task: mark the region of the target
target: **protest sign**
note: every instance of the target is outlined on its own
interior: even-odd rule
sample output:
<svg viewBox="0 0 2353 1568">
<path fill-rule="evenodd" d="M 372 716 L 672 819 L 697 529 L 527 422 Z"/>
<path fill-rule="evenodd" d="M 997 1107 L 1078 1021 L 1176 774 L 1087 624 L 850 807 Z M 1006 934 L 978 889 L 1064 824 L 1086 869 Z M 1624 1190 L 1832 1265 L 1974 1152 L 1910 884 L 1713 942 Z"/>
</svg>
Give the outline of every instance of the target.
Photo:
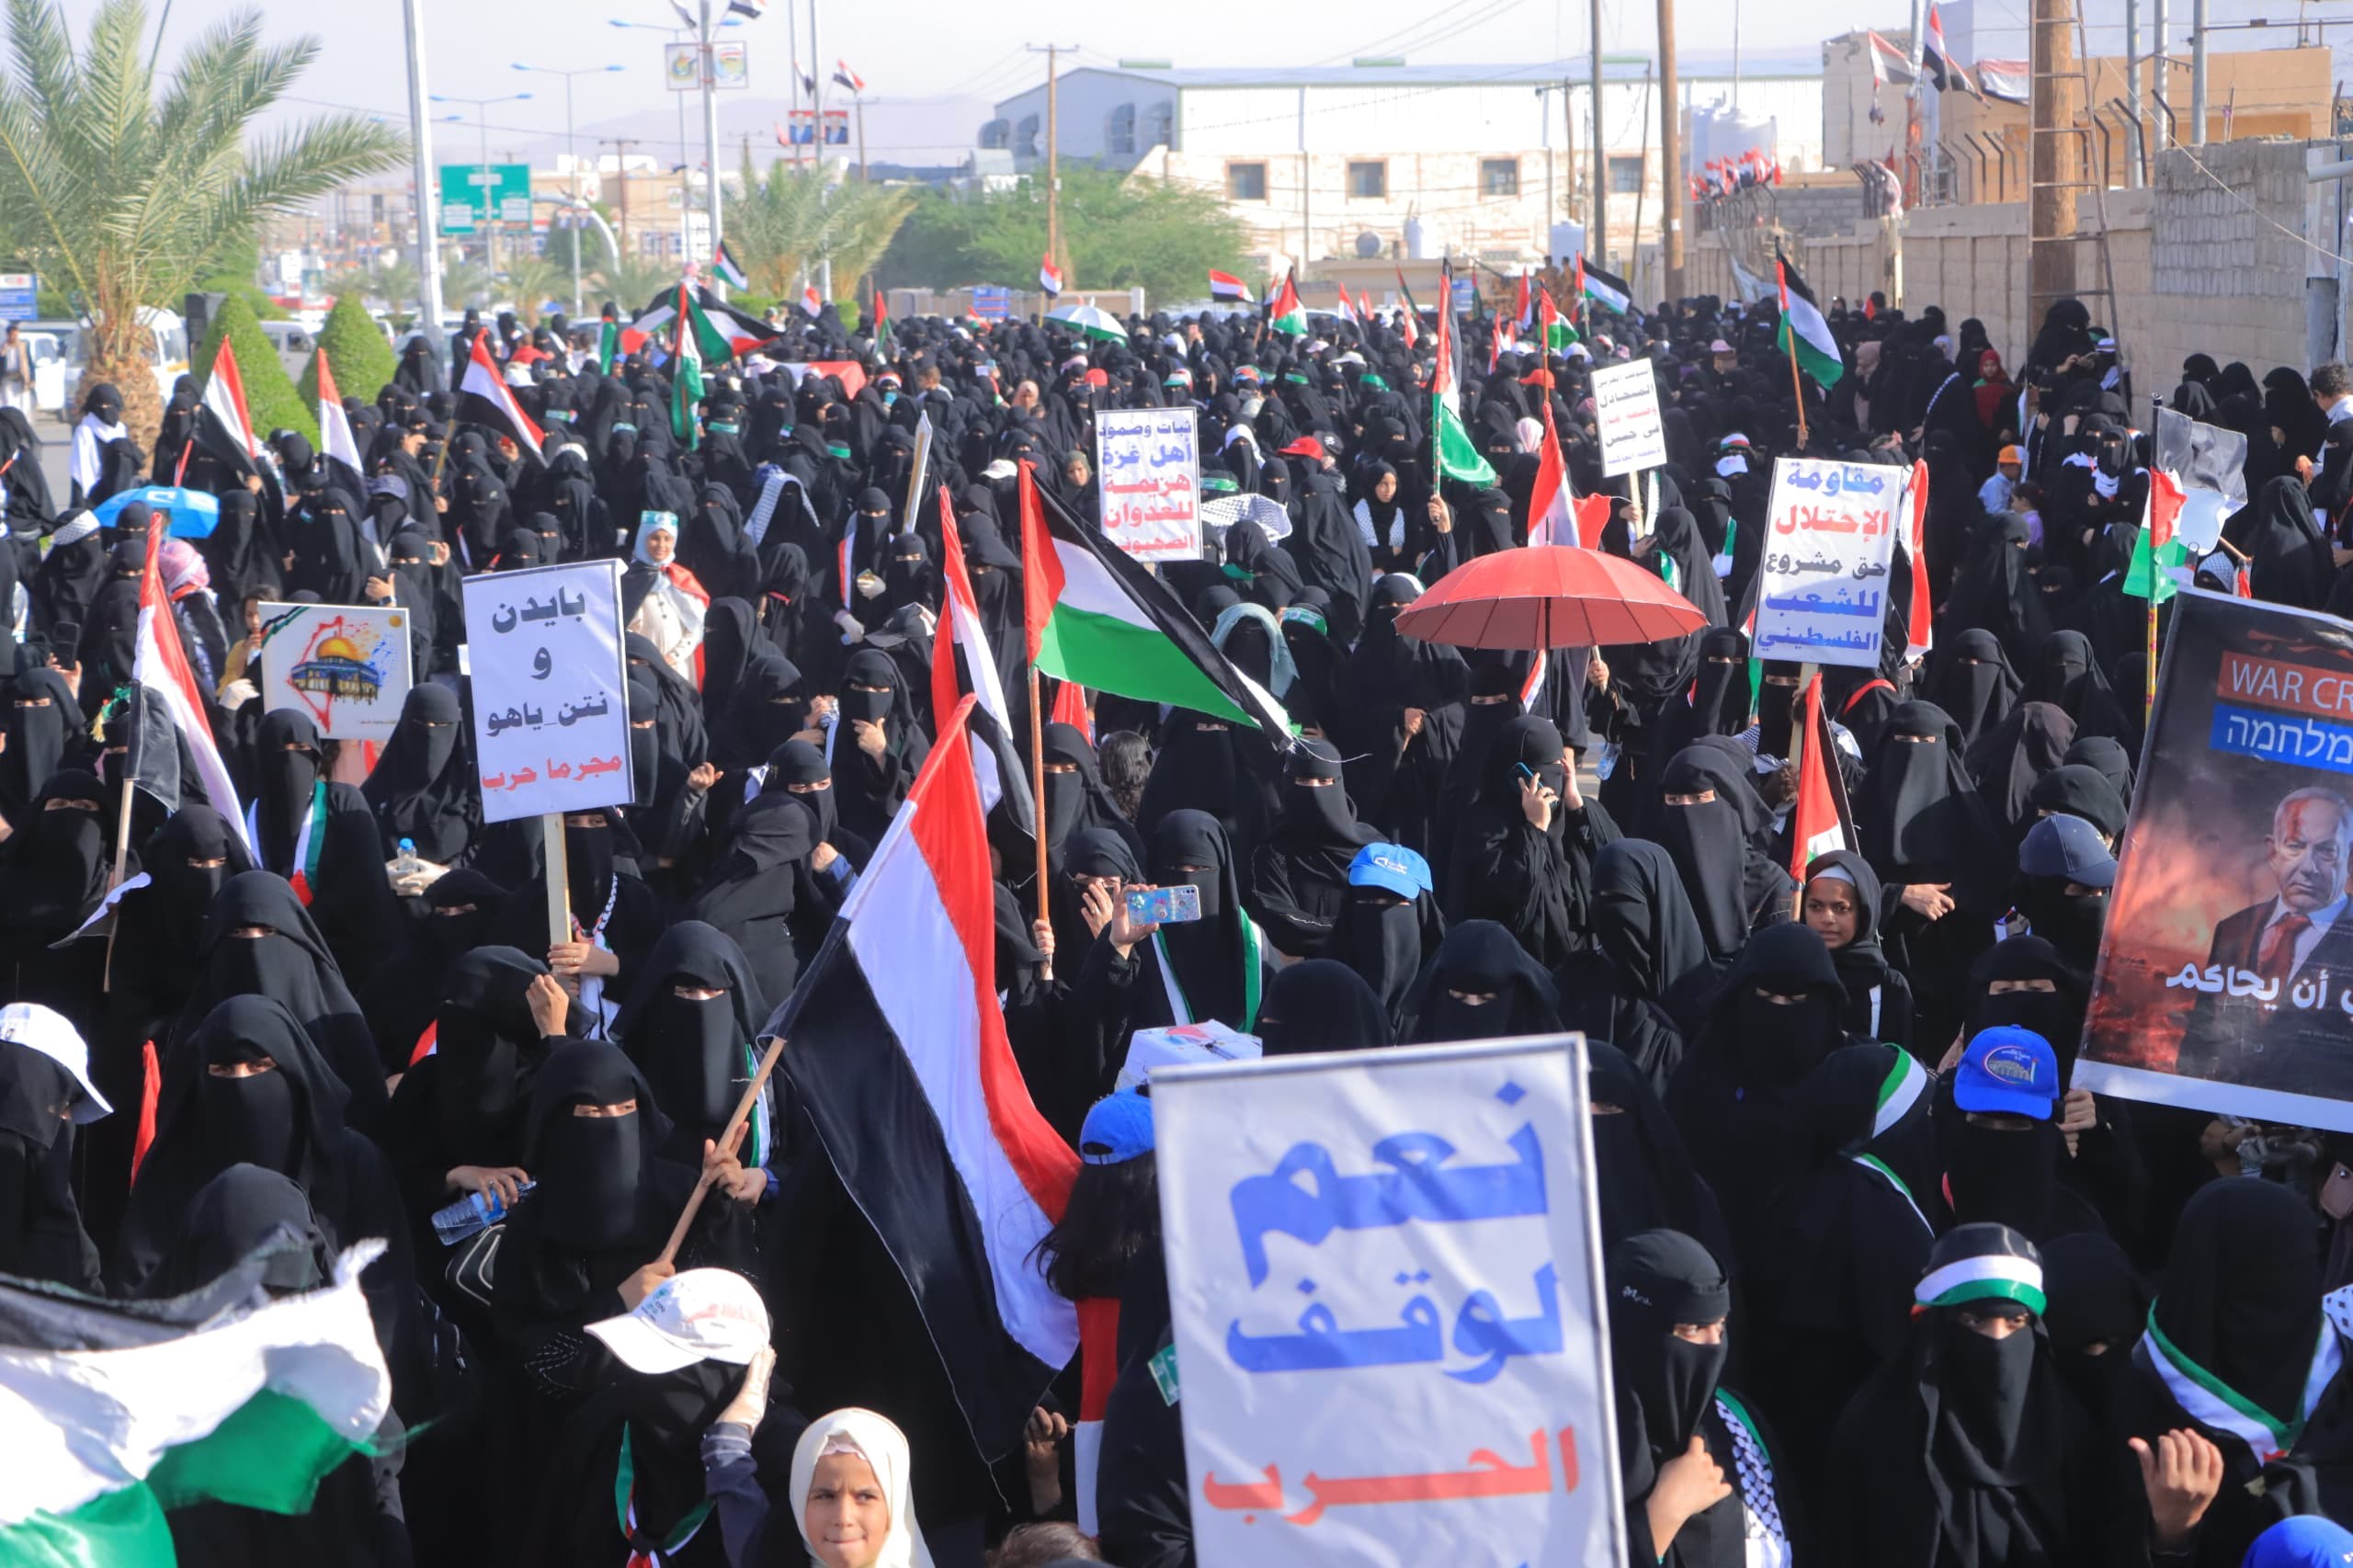
<svg viewBox="0 0 2353 1568">
<path fill-rule="evenodd" d="M 608 560 L 475 575 L 462 584 L 472 677 L 475 739 L 485 823 L 628 803 L 633 794 L 620 601 L 621 562 Z"/>
<path fill-rule="evenodd" d="M 1667 460 L 1654 370 L 1647 358 L 1596 369 L 1591 375 L 1602 457 L 1602 472 L 1606 478 L 1659 466 Z"/>
<path fill-rule="evenodd" d="M 1880 660 L 1895 528 L 1905 513 L 1904 472 L 1893 468 L 1831 460 L 1777 459 L 1761 562 L 1761 591 L 1755 628 L 1755 656 L 1838 665 L 1875 667 Z"/>
<path fill-rule="evenodd" d="M 1167 409 L 1098 410 L 1095 415 L 1103 534 L 1131 557 L 1147 562 L 1198 559 L 1202 555 L 1198 438 L 1195 411 L 1188 404 Z"/>
<path fill-rule="evenodd" d="M 1580 1564 L 1626 1561 L 1581 1036 L 1567 1035 L 1154 1070 L 1150 1082 L 1195 1547 L 1203 1568 L 1439 1563 Z"/>
<path fill-rule="evenodd" d="M 2187 589 L 2173 600 L 2170 640 L 2106 917 L 2086 1032 L 2072 1084 L 2100 1093 L 2340 1131 L 2353 1131 L 2353 918 L 2346 918 L 2347 875 L 2353 863 L 2353 622 L 2258 602 Z"/>
<path fill-rule="evenodd" d="M 265 710 L 293 710 L 311 716 L 324 738 L 382 742 L 391 738 L 412 685 L 409 615 L 399 608 L 264 603 L 259 606 L 261 641 L 258 685 Z"/>
</svg>

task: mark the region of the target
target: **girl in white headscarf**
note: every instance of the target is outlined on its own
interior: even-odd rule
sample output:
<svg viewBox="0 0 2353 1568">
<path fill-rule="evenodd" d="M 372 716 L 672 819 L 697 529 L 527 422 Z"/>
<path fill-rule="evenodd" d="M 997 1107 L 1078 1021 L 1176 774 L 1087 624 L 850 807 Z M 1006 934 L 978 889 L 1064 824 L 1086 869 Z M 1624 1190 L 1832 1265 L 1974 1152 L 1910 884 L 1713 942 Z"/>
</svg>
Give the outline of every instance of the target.
<svg viewBox="0 0 2353 1568">
<path fill-rule="evenodd" d="M 931 1568 L 931 1560 L 914 1515 L 908 1445 L 893 1423 L 872 1412 L 853 1408 L 836 1411 L 813 1422 L 802 1434 L 793 1452 L 789 1494 L 812 1563 L 827 1568 Z"/>
</svg>

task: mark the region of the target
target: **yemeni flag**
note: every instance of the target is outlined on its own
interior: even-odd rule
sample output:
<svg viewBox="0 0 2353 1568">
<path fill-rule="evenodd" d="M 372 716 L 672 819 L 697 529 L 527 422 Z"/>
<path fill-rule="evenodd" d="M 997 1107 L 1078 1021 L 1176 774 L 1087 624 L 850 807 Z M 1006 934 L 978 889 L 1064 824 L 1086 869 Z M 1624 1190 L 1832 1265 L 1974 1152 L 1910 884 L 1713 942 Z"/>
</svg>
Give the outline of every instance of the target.
<svg viewBox="0 0 2353 1568">
<path fill-rule="evenodd" d="M 252 1306 L 271 1257 L 265 1248 L 197 1292 L 131 1308 L 30 1281 L 0 1280 L 0 1562 L 43 1567 L 104 1563 L 108 1568 L 167 1568 L 177 1561 L 165 1510 L 215 1501 L 284 1515 L 307 1513 L 322 1479 L 372 1441 L 390 1403 L 391 1383 L 359 1280 L 360 1270 L 384 1250 L 382 1241 L 365 1241 L 343 1252 L 327 1287 Z"/>
<path fill-rule="evenodd" d="M 1574 494 L 1558 439 L 1550 389 L 1540 398 L 1544 430 L 1539 466 L 1529 499 L 1529 545 L 1581 546 L 1583 533 L 1589 531 L 1598 540 L 1607 522 L 1611 503 L 1605 494 L 1578 499 Z M 1546 659 L 1540 650 L 1531 679 L 1539 680 Z M 1548 315 L 1552 308 L 1548 296 L 1542 305 Z"/>
<path fill-rule="evenodd" d="M 541 449 L 544 434 L 521 408 L 488 353 L 486 333 L 479 333 L 472 341 L 469 361 L 460 386 L 459 418 L 483 426 L 516 442 L 536 463 L 545 464 Z"/>
<path fill-rule="evenodd" d="M 970 723 L 973 767 L 984 811 L 994 809 L 1008 793 L 1014 797 L 1013 816 L 1027 831 L 1035 834 L 1033 801 L 1019 753 L 1012 744 L 1009 711 L 984 625 L 969 578 L 950 495 L 940 486 L 941 572 L 944 588 L 943 612 L 938 619 L 931 666 L 934 728 L 944 733 L 964 698 L 965 681 L 960 681 L 955 650 L 963 650 L 963 671 L 978 706 Z"/>
<path fill-rule="evenodd" d="M 1904 543 L 1911 563 L 1911 597 L 1907 619 L 1906 660 L 1917 660 L 1933 649 L 1933 609 L 1925 548 L 1925 528 L 1930 474 L 1924 461 L 1916 461 L 1905 489 L 1905 503 L 1911 511 Z"/>
<path fill-rule="evenodd" d="M 194 433 L 198 443 L 240 475 L 253 474 L 275 481 L 275 472 L 262 457 L 263 446 L 254 434 L 240 371 L 232 342 L 224 336 L 207 379 L 197 412 Z"/>
<path fill-rule="evenodd" d="M 907 1283 L 979 1452 L 991 1462 L 1017 1448 L 1032 1407 L 1078 1346 L 1075 1308 L 1048 1287 L 1032 1253 L 1066 1205 L 1078 1158 L 1033 1107 L 1008 1041 L 997 996 L 989 842 L 965 724 L 979 699 L 966 697 L 949 718 L 908 794 L 822 947 L 767 1029 L 791 1041 L 783 1062 L 835 1173 Z"/>
<path fill-rule="evenodd" d="M 1063 274 L 1049 254 L 1041 257 L 1040 282 L 1042 291 L 1051 298 L 1057 298 L 1063 290 Z"/>
<path fill-rule="evenodd" d="M 1433 413 L 1430 426 L 1437 469 L 1444 476 L 1476 485 L 1493 485 L 1497 476 L 1478 451 L 1468 432 L 1459 410 L 1458 370 L 1454 343 L 1450 267 L 1442 268 L 1436 336 L 1436 361 L 1431 379 Z"/>
<path fill-rule="evenodd" d="M 1301 302 L 1295 285 L 1295 269 L 1285 275 L 1277 291 L 1268 305 L 1269 325 L 1273 330 L 1295 336 L 1306 336 L 1309 331 L 1306 312 Z"/>
<path fill-rule="evenodd" d="M 2187 563 L 2187 548 L 2177 537 L 2177 520 L 2186 500 L 2186 493 L 2177 479 L 2165 470 L 2152 465 L 2148 472 L 2150 481 L 2144 512 L 2144 527 L 2138 536 L 2121 590 L 2126 595 L 2164 604 L 2177 593 L 2177 583 L 2170 570 Z"/>
<path fill-rule="evenodd" d="M 1627 281 L 1606 270 L 1581 254 L 1577 262 L 1581 293 L 1586 299 L 1621 314 L 1631 313 L 1632 307 L 1631 286 Z"/>
<path fill-rule="evenodd" d="M 1941 90 L 1958 87 L 1965 91 L 1975 91 L 1965 69 L 1951 54 L 1935 0 L 1929 0 L 1921 62 L 1923 73 Z"/>
<path fill-rule="evenodd" d="M 1214 299 L 1232 301 L 1246 304 L 1252 302 L 1252 297 L 1246 283 L 1236 276 L 1214 269 L 1210 269 L 1208 275 L 1211 296 Z"/>
<path fill-rule="evenodd" d="M 1791 812 L 1791 876 L 1802 887 L 1806 881 L 1806 869 L 1816 857 L 1850 847 L 1850 842 L 1827 771 L 1830 737 L 1822 710 L 1822 678 L 1818 671 L 1807 683 L 1801 698 L 1798 720 L 1805 738 L 1799 767 L 1798 788 Z"/>
<path fill-rule="evenodd" d="M 741 290 L 749 290 L 750 281 L 747 275 L 722 237 L 718 243 L 710 266 L 713 273 L 727 286 Z"/>
<path fill-rule="evenodd" d="M 364 467 L 323 345 L 316 350 L 314 366 L 319 401 L 318 418 L 322 436 L 321 449 L 324 459 L 339 467 L 338 476 L 354 495 L 366 495 Z"/>
<path fill-rule="evenodd" d="M 1141 701 L 1165 703 L 1256 729 L 1279 748 L 1289 745 L 1290 721 L 1275 699 L 1230 663 L 1163 581 L 1113 545 L 1097 529 L 1081 526 L 1037 489 L 1027 463 L 1020 469 L 1019 490 L 1024 562 L 1025 630 L 1030 659 L 1042 675 Z"/>
<path fill-rule="evenodd" d="M 1815 300 L 1796 269 L 1777 249 L 1776 267 L 1780 296 L 1780 313 L 1777 345 L 1784 353 L 1792 356 L 1799 369 L 1812 376 L 1826 392 L 1845 373 L 1839 348 Z"/>
<path fill-rule="evenodd" d="M 211 730 L 206 695 L 187 657 L 160 568 L 160 550 L 166 531 L 164 518 L 150 517 L 140 591 L 132 684 L 146 690 L 176 727 L 208 800 L 251 846 L 237 793 Z M 142 732 L 150 727 L 145 721 L 153 709 L 143 709 L 138 726 Z"/>
<path fill-rule="evenodd" d="M 1517 290 L 1513 320 L 1516 331 L 1527 334 L 1535 324 L 1536 301 L 1531 294 L 1529 273 L 1524 266 L 1517 280 Z"/>
</svg>

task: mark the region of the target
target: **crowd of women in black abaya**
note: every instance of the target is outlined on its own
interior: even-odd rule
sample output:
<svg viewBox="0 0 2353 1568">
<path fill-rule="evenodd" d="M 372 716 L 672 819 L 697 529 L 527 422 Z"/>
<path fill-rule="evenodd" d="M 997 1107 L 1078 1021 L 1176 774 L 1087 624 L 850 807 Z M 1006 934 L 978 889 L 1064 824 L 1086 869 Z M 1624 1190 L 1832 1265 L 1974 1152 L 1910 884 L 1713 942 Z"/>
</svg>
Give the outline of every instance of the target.
<svg viewBox="0 0 2353 1568">
<path fill-rule="evenodd" d="M 645 352 L 599 369 L 593 330 L 481 325 L 545 448 L 467 422 L 424 342 L 373 400 L 347 399 L 364 476 L 276 432 L 268 483 L 247 483 L 194 441 L 195 392 L 184 382 L 145 453 L 103 386 L 85 399 L 68 494 L 8 463 L 0 647 L 0 1002 L 53 1009 L 86 1044 L 88 1076 L 0 1038 L 0 1274 L 118 1299 L 172 1296 L 270 1242 L 318 1261 L 368 1236 L 391 1243 L 364 1279 L 394 1388 L 383 1438 L 295 1519 L 211 1506 L 173 1518 L 186 1562 L 782 1563 L 1191 1562 L 1181 1415 L 1146 1371 L 1171 1335 L 1147 1110 L 1105 1107 L 1134 1030 L 1214 1017 L 1282 1055 L 1572 1029 L 1585 1032 L 1631 1562 L 1974 1567 L 2177 1562 L 2233 1568 L 2276 1521 L 2353 1511 L 2353 1387 L 2335 1369 L 2353 1256 L 2339 1139 L 2069 1087 L 2143 725 L 2145 608 L 2120 586 L 2148 490 L 2147 414 L 2081 304 L 2063 301 L 2006 369 L 1978 321 L 1833 309 L 1847 371 L 1797 409 L 1770 313 L 1706 300 L 1595 321 L 1565 354 L 1520 347 L 1462 366 L 1462 412 L 1492 481 L 1433 474 L 1429 335 L 1387 316 L 1289 337 L 1254 316 L 1135 319 L 1119 344 L 1043 324 L 894 320 L 884 341 L 798 318 L 761 357 L 715 369 L 689 434 Z M 1020 1433 L 974 1433 L 910 1292 L 779 1079 L 733 1155 L 717 1148 L 766 1022 L 795 988 L 929 755 L 945 526 L 951 518 L 1001 685 L 1028 733 L 1019 474 L 1082 526 L 1097 526 L 1096 409 L 1195 408 L 1211 546 L 1159 575 L 1217 647 L 1285 707 L 1295 738 L 1046 680 L 1040 837 L 993 813 L 996 987 L 1031 1100 L 1084 1160 L 1068 1211 L 1035 1260 L 1058 1291 L 1121 1303 L 1092 1540 L 1074 1529 L 1075 1363 Z M 538 826 L 482 821 L 462 652 L 464 576 L 599 557 L 623 561 L 633 796 L 563 820 L 571 929 L 551 932 Z M 1878 666 L 1823 672 L 1855 843 L 1790 871 L 1798 666 L 1751 656 L 1772 460 L 1793 454 L 1928 469 L 1925 603 L 1900 557 Z M 1645 645 L 1493 653 L 1417 641 L 1398 616 L 1449 570 L 1522 543 L 1548 422 L 1577 494 L 1614 493 L 1597 547 L 1661 574 L 1704 615 L 1701 631 Z M 2246 504 L 2224 528 L 2257 597 L 2339 611 L 2353 439 L 2342 369 L 2269 375 L 2194 356 L 2164 402 L 2248 437 Z M 146 512 L 92 513 L 112 493 L 181 472 L 222 500 L 213 533 L 165 546 L 160 576 L 239 799 L 124 797 Z M 262 601 L 394 604 L 411 617 L 414 690 L 381 749 L 324 740 L 305 714 L 262 710 L 253 667 Z M 768 1314 L 776 1362 L 634 1371 L 587 1328 L 634 1308 L 698 1177 L 715 1183 L 675 1263 L 743 1276 Z M 1590 370 L 1631 357 L 1656 371 L 1667 449 L 1639 500 L 1601 479 Z M 2041 1062 L 2040 1093 L 1983 1109 L 1972 1063 L 1996 1047 Z M 1123 889 L 1193 887 L 1199 922 L 1140 927 Z M 507 1210 L 499 1229 L 446 1246 L 432 1216 L 475 1195 Z M 34 456 L 31 427 L 0 413 L 0 449 Z M 2228 551 L 2197 566 L 2213 586 L 2240 585 Z"/>
</svg>

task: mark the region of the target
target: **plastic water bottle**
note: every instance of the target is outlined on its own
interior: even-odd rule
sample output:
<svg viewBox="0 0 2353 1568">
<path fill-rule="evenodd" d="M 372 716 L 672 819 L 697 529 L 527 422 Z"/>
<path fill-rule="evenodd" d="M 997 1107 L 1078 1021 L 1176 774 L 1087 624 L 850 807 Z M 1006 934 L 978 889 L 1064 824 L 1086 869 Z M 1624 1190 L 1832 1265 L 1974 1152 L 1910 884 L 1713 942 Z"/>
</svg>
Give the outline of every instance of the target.
<svg viewBox="0 0 2353 1568">
<path fill-rule="evenodd" d="M 388 875 L 396 887 L 404 881 L 417 877 L 426 869 L 426 863 L 417 855 L 412 839 L 404 836 L 399 842 L 399 854 L 387 865 Z"/>
<path fill-rule="evenodd" d="M 505 1201 L 494 1191 L 489 1193 L 470 1192 L 459 1200 L 431 1215 L 432 1222 L 438 1238 L 445 1247 L 457 1244 L 501 1220 L 506 1211 Z M 527 1180 L 517 1185 L 518 1197 L 534 1189 L 536 1183 Z"/>
</svg>

